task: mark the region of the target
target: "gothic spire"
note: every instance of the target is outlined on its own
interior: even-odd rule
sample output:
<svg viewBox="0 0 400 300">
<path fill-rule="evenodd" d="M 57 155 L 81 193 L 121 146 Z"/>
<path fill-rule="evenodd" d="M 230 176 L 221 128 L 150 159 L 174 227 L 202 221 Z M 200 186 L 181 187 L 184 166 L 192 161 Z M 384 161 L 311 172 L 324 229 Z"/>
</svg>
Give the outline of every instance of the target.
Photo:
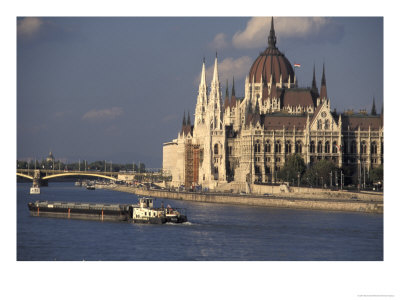
<svg viewBox="0 0 400 300">
<path fill-rule="evenodd" d="M 232 96 L 235 96 L 235 87 L 234 82 L 234 78 L 233 76 L 232 90 Z"/>
<path fill-rule="evenodd" d="M 205 58 L 203 58 L 202 70 L 201 77 L 200 86 L 204 86 L 206 85 L 205 70 Z"/>
<path fill-rule="evenodd" d="M 216 54 L 214 67 L 213 78 L 213 80 L 211 81 L 215 82 L 219 82 L 218 71 L 218 65 L 217 52 Z"/>
<path fill-rule="evenodd" d="M 183 121 L 182 122 L 181 134 L 184 134 L 186 130 L 186 115 L 184 111 Z"/>
<path fill-rule="evenodd" d="M 325 71 L 325 67 L 323 63 L 323 71 L 321 83 L 321 87 L 323 85 L 326 85 Z"/>
<path fill-rule="evenodd" d="M 375 102 L 375 97 L 373 97 L 373 102 L 371 111 L 371 115 L 376 116 L 377 115 L 376 111 Z"/>
<path fill-rule="evenodd" d="M 323 63 L 323 72 L 321 81 L 320 98 L 322 99 L 326 98 L 325 99 L 329 98 L 327 96 L 327 94 L 326 80 L 325 75 L 325 67 Z"/>
<path fill-rule="evenodd" d="M 231 107 L 237 106 L 236 105 L 235 89 L 234 82 L 234 76 L 233 79 L 232 87 L 231 100 L 231 104 L 230 102 Z"/>
<path fill-rule="evenodd" d="M 271 18 L 271 22 L 270 33 L 268 39 L 268 47 L 271 48 L 276 48 L 276 39 L 274 27 L 273 17 Z"/>
<path fill-rule="evenodd" d="M 227 79 L 226 86 L 226 92 L 224 104 L 224 108 L 226 109 L 229 105 L 230 104 L 229 97 L 228 81 Z"/>
<path fill-rule="evenodd" d="M 190 129 L 191 123 L 190 117 L 190 113 L 188 110 L 187 114 L 187 118 L 186 125 L 190 126 L 189 127 Z"/>
<path fill-rule="evenodd" d="M 317 89 L 315 74 L 315 65 L 314 63 L 313 72 L 312 87 L 313 92 L 314 90 L 318 90 Z"/>
</svg>

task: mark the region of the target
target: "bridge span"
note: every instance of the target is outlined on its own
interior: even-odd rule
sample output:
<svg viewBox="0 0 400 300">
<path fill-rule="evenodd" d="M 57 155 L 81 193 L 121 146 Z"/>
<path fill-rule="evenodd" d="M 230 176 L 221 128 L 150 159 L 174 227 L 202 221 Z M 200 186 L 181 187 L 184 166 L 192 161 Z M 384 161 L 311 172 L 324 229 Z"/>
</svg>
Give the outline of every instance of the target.
<svg viewBox="0 0 400 300">
<path fill-rule="evenodd" d="M 87 171 L 67 171 L 39 169 L 30 170 L 26 169 L 17 169 L 16 175 L 20 177 L 26 178 L 30 180 L 39 185 L 42 185 L 49 180 L 54 178 L 69 177 L 88 177 L 101 178 L 110 180 L 115 181 L 117 180 L 118 172 L 109 172 Z"/>
</svg>

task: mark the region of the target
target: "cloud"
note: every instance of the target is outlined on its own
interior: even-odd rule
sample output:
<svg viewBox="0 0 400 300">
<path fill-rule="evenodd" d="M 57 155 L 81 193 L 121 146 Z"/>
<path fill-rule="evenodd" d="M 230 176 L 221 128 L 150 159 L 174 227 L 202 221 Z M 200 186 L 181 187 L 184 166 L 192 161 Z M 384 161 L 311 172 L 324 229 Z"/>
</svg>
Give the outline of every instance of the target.
<svg viewBox="0 0 400 300">
<path fill-rule="evenodd" d="M 93 121 L 111 120 L 123 114 L 123 112 L 122 108 L 118 107 L 112 107 L 114 108 L 100 110 L 96 110 L 94 109 L 89 111 L 82 116 L 82 120 Z"/>
<path fill-rule="evenodd" d="M 274 18 L 274 24 L 276 35 L 278 40 L 281 38 L 292 38 L 306 40 L 313 40 L 326 41 L 331 40 L 335 41 L 343 35 L 343 27 L 335 23 L 332 18 L 318 17 L 282 17 L 280 18 Z M 235 33 L 232 39 L 233 45 L 237 48 L 258 48 L 267 45 L 267 41 L 269 33 L 271 21 L 271 17 L 254 17 L 249 20 L 246 27 L 243 31 L 239 31 Z"/>
<path fill-rule="evenodd" d="M 178 116 L 175 114 L 170 114 L 165 116 L 160 120 L 165 123 L 172 121 L 174 121 L 178 119 Z"/>
<path fill-rule="evenodd" d="M 225 84 L 227 79 L 230 82 L 232 82 L 232 77 L 238 80 L 245 77 L 249 71 L 252 61 L 252 59 L 248 56 L 243 56 L 236 59 L 230 57 L 218 62 L 218 67 L 219 79 L 221 84 Z M 206 68 L 206 77 L 207 83 L 211 82 L 213 74 L 214 67 L 214 63 Z M 197 85 L 200 81 L 201 72 L 197 76 L 196 83 Z"/>
<path fill-rule="evenodd" d="M 227 38 L 226 40 L 226 35 L 223 33 L 218 33 L 214 38 L 214 40 L 210 43 L 210 47 L 215 49 L 220 50 L 227 47 L 228 45 Z"/>
<path fill-rule="evenodd" d="M 43 24 L 43 22 L 40 18 L 34 17 L 26 17 L 17 21 L 17 32 L 19 36 L 24 37 L 31 38 L 38 34 L 39 31 Z"/>
</svg>

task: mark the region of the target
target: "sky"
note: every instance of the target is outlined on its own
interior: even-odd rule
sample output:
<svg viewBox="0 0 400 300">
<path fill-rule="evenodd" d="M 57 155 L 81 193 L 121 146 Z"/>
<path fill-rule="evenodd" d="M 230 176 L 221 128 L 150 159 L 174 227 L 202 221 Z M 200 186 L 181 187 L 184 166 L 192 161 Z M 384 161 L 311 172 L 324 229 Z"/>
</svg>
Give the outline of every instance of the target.
<svg viewBox="0 0 400 300">
<path fill-rule="evenodd" d="M 44 159 L 51 150 L 56 158 L 67 162 L 104 160 L 116 163 L 145 163 L 148 168 L 160 168 L 162 164 L 162 144 L 176 138 L 181 125 L 184 112 L 189 112 L 193 121 L 202 61 L 205 57 L 207 71 L 206 80 L 210 84 L 215 56 L 218 56 L 222 95 L 225 94 L 226 80 L 231 90 L 233 76 L 235 80 L 236 96 L 242 97 L 244 93 L 244 81 L 252 63 L 266 47 L 271 17 L 27 17 L 17 17 L 16 21 L 17 31 L 17 159 Z M 299 87 L 311 86 L 313 68 L 315 65 L 317 84 L 320 88 L 323 63 L 325 67 L 328 96 L 331 100 L 331 107 L 339 112 L 349 109 L 371 111 L 373 97 L 379 114 L 383 101 L 383 17 L 274 17 L 278 48 L 292 64 L 297 63 L 302 66 L 295 70 Z"/>
</svg>

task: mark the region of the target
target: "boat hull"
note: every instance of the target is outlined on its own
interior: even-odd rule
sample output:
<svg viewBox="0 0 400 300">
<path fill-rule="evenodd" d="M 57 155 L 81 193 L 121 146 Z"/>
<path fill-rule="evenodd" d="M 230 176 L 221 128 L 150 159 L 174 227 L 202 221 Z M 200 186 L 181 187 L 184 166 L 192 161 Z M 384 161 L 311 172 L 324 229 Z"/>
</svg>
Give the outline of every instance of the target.
<svg viewBox="0 0 400 300">
<path fill-rule="evenodd" d="M 44 217 L 62 218 L 73 219 L 96 220 L 103 221 L 129 221 L 129 212 L 127 208 L 123 207 L 119 210 L 113 210 L 107 209 L 107 206 L 99 206 L 92 208 L 80 208 L 73 205 L 67 205 L 58 206 L 53 204 L 43 205 L 45 204 L 39 205 L 36 203 L 29 203 L 28 206 L 31 216 Z"/>
<path fill-rule="evenodd" d="M 166 218 L 162 217 L 158 218 L 157 216 L 157 218 L 139 219 L 132 219 L 133 223 L 150 224 L 163 224 L 167 222 Z"/>
<path fill-rule="evenodd" d="M 166 217 L 167 221 L 167 222 L 172 223 L 182 223 L 187 222 L 187 217 L 184 215 L 181 215 L 177 216 L 168 216 Z"/>
</svg>

